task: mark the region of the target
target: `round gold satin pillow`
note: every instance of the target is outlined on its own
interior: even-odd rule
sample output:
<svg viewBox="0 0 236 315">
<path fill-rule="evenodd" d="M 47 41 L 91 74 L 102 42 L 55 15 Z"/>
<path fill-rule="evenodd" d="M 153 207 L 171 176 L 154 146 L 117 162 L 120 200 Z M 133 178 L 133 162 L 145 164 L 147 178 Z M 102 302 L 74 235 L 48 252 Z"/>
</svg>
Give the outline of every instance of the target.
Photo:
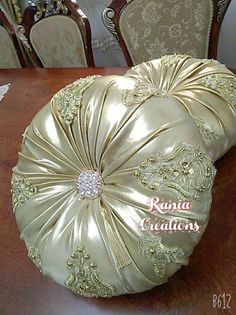
<svg viewBox="0 0 236 315">
<path fill-rule="evenodd" d="M 36 116 L 25 132 L 18 163 L 13 169 L 12 184 L 13 209 L 22 238 L 26 244 L 29 256 L 44 275 L 67 287 L 75 293 L 90 297 L 108 297 L 145 291 L 163 283 L 183 265 L 187 264 L 193 249 L 200 239 L 207 225 L 211 201 L 211 190 L 215 174 L 214 162 L 236 143 L 236 77 L 217 61 L 193 59 L 187 56 L 174 55 L 143 63 L 129 70 L 125 75 L 93 76 L 80 79 L 60 90 Z"/>
</svg>

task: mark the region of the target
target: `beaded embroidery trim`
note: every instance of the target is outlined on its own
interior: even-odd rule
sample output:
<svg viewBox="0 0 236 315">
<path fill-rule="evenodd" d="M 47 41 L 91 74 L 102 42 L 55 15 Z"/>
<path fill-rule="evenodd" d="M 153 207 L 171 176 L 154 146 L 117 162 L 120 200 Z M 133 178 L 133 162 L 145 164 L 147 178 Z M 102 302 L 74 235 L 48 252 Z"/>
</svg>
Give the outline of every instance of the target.
<svg viewBox="0 0 236 315">
<path fill-rule="evenodd" d="M 181 59 L 191 57 L 187 55 L 167 55 L 162 57 L 161 56 L 160 60 L 162 68 L 167 69 L 172 66 L 178 63 Z"/>
<path fill-rule="evenodd" d="M 219 61 L 212 58 L 213 59 L 202 59 L 202 63 L 205 64 L 220 64 L 220 62 Z"/>
<path fill-rule="evenodd" d="M 94 81 L 100 75 L 92 75 L 94 76 L 89 76 L 85 78 L 80 79 L 73 83 L 67 86 L 61 90 L 54 96 L 54 100 L 56 101 L 58 111 L 64 120 L 66 124 L 70 125 L 73 121 L 76 115 L 78 110 L 82 104 L 82 100 L 83 94 L 85 91 Z"/>
<path fill-rule="evenodd" d="M 217 136 L 213 130 L 207 126 L 206 120 L 202 117 L 198 116 L 194 116 L 193 118 L 198 128 L 200 133 L 203 140 L 212 140 L 217 138 Z"/>
<path fill-rule="evenodd" d="M 178 195 L 178 197 L 187 200 L 201 200 L 205 195 L 207 191 L 211 189 L 216 171 L 209 157 L 197 147 L 182 142 L 168 155 L 164 156 L 160 153 L 150 157 L 145 161 L 141 163 L 139 167 L 135 171 L 133 175 L 137 177 L 142 185 L 153 191 L 168 191 Z"/>
<path fill-rule="evenodd" d="M 34 186 L 25 178 L 23 176 L 17 175 L 13 173 L 11 181 L 12 188 L 11 193 L 12 191 L 12 198 L 13 212 L 15 212 L 16 207 L 23 205 L 23 204 L 35 194 L 36 194 L 38 190 L 37 187 Z"/>
<path fill-rule="evenodd" d="M 101 279 L 97 269 L 96 263 L 92 260 L 87 252 L 83 246 L 79 245 L 73 252 L 67 262 L 67 267 L 69 271 L 69 275 L 65 282 L 65 286 L 72 290 L 73 293 L 79 294 L 88 297 L 112 297 L 114 294 L 113 288 L 111 286 Z"/>
<path fill-rule="evenodd" d="M 134 105 L 139 105 L 143 103 L 144 101 L 153 96 L 160 97 L 167 97 L 167 91 L 162 90 L 157 88 L 153 85 L 142 82 L 138 81 L 140 82 L 136 82 L 133 89 L 129 90 L 128 89 L 124 90 L 123 89 L 122 98 L 123 103 L 127 106 Z"/>
<path fill-rule="evenodd" d="M 36 266 L 39 270 L 41 273 L 42 271 L 42 261 L 41 256 L 39 250 L 35 247 L 31 246 L 33 247 L 29 247 L 28 252 L 28 257 L 31 258 L 31 259 Z"/>
<path fill-rule="evenodd" d="M 236 106 L 236 76 L 231 75 L 219 74 L 212 74 L 204 77 L 198 80 L 198 83 L 202 84 L 203 86 L 208 88 L 212 90 L 219 95 L 223 97 L 226 101 L 235 106 Z"/>
<path fill-rule="evenodd" d="M 170 249 L 169 249 L 162 243 L 162 239 L 160 236 L 148 235 L 150 236 L 146 235 L 145 236 L 140 238 L 139 242 L 139 246 L 138 249 L 139 255 L 143 256 L 148 260 L 150 260 L 153 264 L 155 274 L 159 277 L 162 278 L 164 277 L 166 270 L 167 264 L 171 262 L 179 262 L 179 259 L 184 256 L 184 252 L 182 248 L 175 247 Z"/>
</svg>

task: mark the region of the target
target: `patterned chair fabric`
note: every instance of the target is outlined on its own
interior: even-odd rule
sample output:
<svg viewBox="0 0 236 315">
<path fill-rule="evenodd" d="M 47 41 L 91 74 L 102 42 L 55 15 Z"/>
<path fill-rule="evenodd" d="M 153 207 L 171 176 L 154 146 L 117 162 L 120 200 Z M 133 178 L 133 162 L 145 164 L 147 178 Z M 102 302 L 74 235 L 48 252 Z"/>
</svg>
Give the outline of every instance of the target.
<svg viewBox="0 0 236 315">
<path fill-rule="evenodd" d="M 47 3 L 41 3 L 41 6 L 37 8 L 32 6 L 27 8 L 24 13 L 23 22 L 29 42 L 32 46 L 35 53 L 43 67 L 47 68 L 68 67 L 85 67 L 94 65 L 92 53 L 90 29 L 86 23 L 88 22 L 82 12 L 82 11 L 75 7 L 75 4 L 70 1 L 52 1 L 53 6 L 49 7 Z M 29 17 L 31 17 L 31 21 L 29 22 Z"/>
<path fill-rule="evenodd" d="M 21 68 L 20 62 L 19 61 L 13 44 L 9 34 L 8 33 L 6 29 L 2 26 L 0 26 L 0 40 L 1 46 L 0 63 L 0 67 L 1 69 L 6 68 Z"/>
<path fill-rule="evenodd" d="M 20 50 L 14 30 L 12 26 L 7 19 L 4 13 L 0 9 L 0 69 L 7 68 L 21 68 L 22 65 L 24 65 L 24 61 L 22 60 L 22 56 L 20 52 Z M 21 63 L 20 61 L 21 58 Z"/>
<path fill-rule="evenodd" d="M 32 27 L 30 34 L 30 40 L 33 47 L 35 51 L 39 57 L 44 67 L 50 68 L 53 67 L 87 67 L 87 63 L 85 51 L 80 47 L 83 47 L 83 41 L 82 36 L 79 30 L 77 25 L 70 17 L 57 15 L 41 20 Z"/>
<path fill-rule="evenodd" d="M 104 11 L 103 16 L 104 23 L 107 27 L 118 39 L 125 53 L 127 61 L 130 65 L 135 65 L 144 61 L 160 57 L 167 54 L 185 54 L 199 58 L 216 57 L 216 49 L 219 32 L 219 28 L 226 10 L 230 2 L 221 0 L 217 1 L 211 0 L 133 0 L 114 0 L 110 6 Z M 213 27 L 213 22 L 218 23 L 217 27 Z M 211 47 L 211 41 L 215 42 L 214 47 Z"/>
</svg>

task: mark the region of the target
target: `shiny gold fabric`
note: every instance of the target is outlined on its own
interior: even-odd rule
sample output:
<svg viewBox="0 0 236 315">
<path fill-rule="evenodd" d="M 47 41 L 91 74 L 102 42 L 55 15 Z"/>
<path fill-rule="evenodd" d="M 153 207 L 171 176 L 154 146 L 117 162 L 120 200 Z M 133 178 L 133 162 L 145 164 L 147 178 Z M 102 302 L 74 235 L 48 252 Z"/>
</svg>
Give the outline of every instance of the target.
<svg viewBox="0 0 236 315">
<path fill-rule="evenodd" d="M 193 249 L 200 239 L 207 225 L 211 201 L 211 189 L 215 173 L 213 162 L 224 154 L 236 141 L 236 77 L 217 61 L 192 59 L 186 56 L 174 55 L 140 64 L 127 72 L 124 76 L 113 75 L 101 77 L 94 76 L 79 80 L 58 92 L 52 99 L 36 116 L 24 134 L 22 150 L 19 154 L 18 164 L 14 167 L 12 180 L 13 208 L 18 226 L 29 252 L 29 256 L 42 273 L 70 289 L 75 293 L 91 297 L 101 296 L 106 297 L 123 294 L 141 292 L 163 283 L 183 265 L 187 264 Z M 177 202 L 181 200 L 191 203 L 191 209 L 162 213 L 149 211 L 148 200 L 155 195 L 161 200 Z M 81 173 L 87 171 L 99 177 L 98 185 L 102 185 L 94 198 L 84 198 L 78 188 L 77 180 Z M 199 226 L 199 231 L 151 231 L 149 222 L 163 222 L 168 224 L 172 221 Z M 142 230 L 141 223 L 146 219 L 147 223 Z"/>
</svg>

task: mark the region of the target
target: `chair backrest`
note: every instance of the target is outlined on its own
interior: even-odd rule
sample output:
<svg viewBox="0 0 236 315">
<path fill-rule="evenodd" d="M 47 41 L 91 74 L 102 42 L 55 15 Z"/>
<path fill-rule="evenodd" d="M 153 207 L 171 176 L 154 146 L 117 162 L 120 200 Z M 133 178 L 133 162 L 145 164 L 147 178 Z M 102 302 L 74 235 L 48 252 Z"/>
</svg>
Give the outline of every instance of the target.
<svg viewBox="0 0 236 315">
<path fill-rule="evenodd" d="M 220 28 L 223 18 L 231 0 L 113 0 L 110 6 L 103 11 L 103 21 L 105 25 L 113 34 L 118 40 L 123 51 L 129 66 L 135 65 L 141 62 L 161 57 L 162 55 L 173 54 L 185 54 L 200 58 L 217 58 L 217 47 Z"/>
<path fill-rule="evenodd" d="M 1 69 L 6 68 L 20 68 L 24 66 L 25 66 L 25 62 L 23 58 L 17 38 L 13 27 L 8 20 L 6 16 L 3 11 L 0 10 L 0 67 Z"/>
<path fill-rule="evenodd" d="M 25 9 L 22 24 L 25 29 L 25 34 L 29 41 L 33 49 L 32 53 L 34 58 L 44 67 L 48 68 L 57 67 L 83 67 L 94 66 L 94 63 L 91 44 L 91 34 L 89 22 L 86 17 L 75 2 L 68 0 L 50 0 L 52 1 L 42 2 L 37 6 L 30 6 Z"/>
</svg>

